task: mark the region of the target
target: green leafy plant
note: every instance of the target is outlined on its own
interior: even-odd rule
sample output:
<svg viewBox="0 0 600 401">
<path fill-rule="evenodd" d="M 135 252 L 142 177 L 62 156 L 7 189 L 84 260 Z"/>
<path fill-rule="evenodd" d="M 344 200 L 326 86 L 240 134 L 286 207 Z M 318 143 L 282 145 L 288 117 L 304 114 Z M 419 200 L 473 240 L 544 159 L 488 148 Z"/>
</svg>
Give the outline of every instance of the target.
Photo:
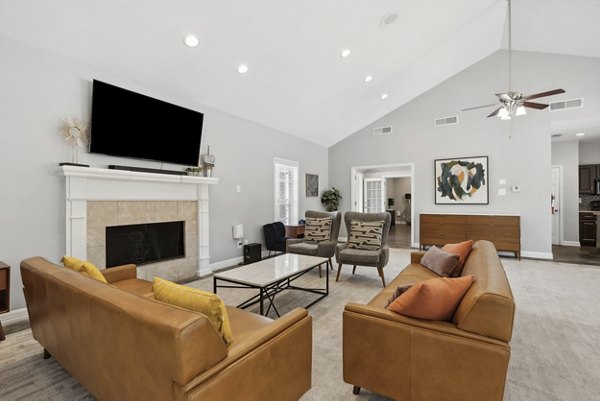
<svg viewBox="0 0 600 401">
<path fill-rule="evenodd" d="M 334 187 L 326 191 L 322 194 L 321 201 L 325 206 L 327 211 L 337 211 L 339 206 L 340 200 L 342 197 L 338 189 Z"/>
</svg>

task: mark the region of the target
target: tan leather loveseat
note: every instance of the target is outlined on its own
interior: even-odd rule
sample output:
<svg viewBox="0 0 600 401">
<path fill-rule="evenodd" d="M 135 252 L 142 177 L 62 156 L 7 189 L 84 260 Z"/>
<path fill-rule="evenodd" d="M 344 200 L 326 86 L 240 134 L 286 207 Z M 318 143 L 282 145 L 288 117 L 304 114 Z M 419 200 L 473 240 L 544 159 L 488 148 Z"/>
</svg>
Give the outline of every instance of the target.
<svg viewBox="0 0 600 401">
<path fill-rule="evenodd" d="M 296 400 L 311 387 L 312 320 L 305 310 L 298 308 L 274 321 L 243 310 L 227 307 L 235 342 L 228 349 L 205 315 L 154 301 L 152 297 L 151 282 L 136 279 L 136 267 L 132 265 L 102 270 L 109 285 L 36 257 L 21 262 L 21 273 L 33 336 L 59 363 L 101 401 L 108 400 L 207 400 L 214 401 L 247 400 Z"/>
<path fill-rule="evenodd" d="M 421 320 L 403 316 L 385 309 L 388 300 L 398 285 L 413 283 L 438 276 L 419 263 L 423 253 L 414 251 L 409 265 L 380 293 L 366 305 L 351 303 L 347 304 L 343 316 L 343 372 L 345 381 L 355 386 L 355 394 L 361 387 L 397 400 L 408 401 L 502 401 L 510 353 L 509 343 L 512 333 L 515 307 L 510 287 L 505 273 L 493 244 L 487 241 L 477 241 L 463 269 L 462 275 L 473 275 L 476 280 L 466 294 L 458 308 L 451 322 Z"/>
</svg>

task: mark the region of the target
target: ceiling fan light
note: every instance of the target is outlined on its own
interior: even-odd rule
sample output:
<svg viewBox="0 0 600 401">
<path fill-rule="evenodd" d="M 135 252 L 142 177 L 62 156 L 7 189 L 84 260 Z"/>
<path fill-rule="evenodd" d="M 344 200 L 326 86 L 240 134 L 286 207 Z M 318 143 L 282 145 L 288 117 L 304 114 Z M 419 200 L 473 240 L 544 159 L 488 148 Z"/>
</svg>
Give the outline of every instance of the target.
<svg viewBox="0 0 600 401">
<path fill-rule="evenodd" d="M 516 109 L 515 115 L 517 116 L 526 115 L 527 113 L 525 107 L 523 105 L 519 105 Z"/>
<path fill-rule="evenodd" d="M 505 120 L 509 120 L 511 117 L 506 107 L 502 107 L 497 114 L 500 119 Z"/>
</svg>

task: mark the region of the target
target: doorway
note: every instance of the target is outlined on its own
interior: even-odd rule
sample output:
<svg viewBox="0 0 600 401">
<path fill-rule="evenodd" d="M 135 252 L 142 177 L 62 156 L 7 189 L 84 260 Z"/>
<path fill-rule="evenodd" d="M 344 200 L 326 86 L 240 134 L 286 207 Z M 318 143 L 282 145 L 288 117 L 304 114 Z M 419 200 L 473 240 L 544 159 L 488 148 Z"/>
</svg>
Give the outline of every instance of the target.
<svg viewBox="0 0 600 401">
<path fill-rule="evenodd" d="M 387 165 L 351 167 L 351 210 L 356 211 L 373 213 L 387 211 L 392 215 L 392 221 L 388 241 L 389 247 L 406 248 L 418 247 L 414 241 L 414 227 L 412 223 L 414 216 L 414 163 L 409 163 Z"/>
<path fill-rule="evenodd" d="M 562 232 L 561 191 L 562 166 L 552 166 L 551 208 L 552 218 L 552 245 L 561 245 L 562 237 Z"/>
</svg>

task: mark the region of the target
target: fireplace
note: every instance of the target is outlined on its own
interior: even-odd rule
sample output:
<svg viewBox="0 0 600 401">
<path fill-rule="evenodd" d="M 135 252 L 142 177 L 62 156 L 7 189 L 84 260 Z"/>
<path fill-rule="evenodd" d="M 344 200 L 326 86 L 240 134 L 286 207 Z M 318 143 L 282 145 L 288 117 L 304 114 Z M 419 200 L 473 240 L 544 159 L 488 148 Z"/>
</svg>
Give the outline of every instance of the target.
<svg viewBox="0 0 600 401">
<path fill-rule="evenodd" d="M 131 263 L 140 265 L 180 258 L 185 258 L 185 221 L 180 221 L 112 226 L 106 227 L 106 266 L 117 266 Z"/>
</svg>

